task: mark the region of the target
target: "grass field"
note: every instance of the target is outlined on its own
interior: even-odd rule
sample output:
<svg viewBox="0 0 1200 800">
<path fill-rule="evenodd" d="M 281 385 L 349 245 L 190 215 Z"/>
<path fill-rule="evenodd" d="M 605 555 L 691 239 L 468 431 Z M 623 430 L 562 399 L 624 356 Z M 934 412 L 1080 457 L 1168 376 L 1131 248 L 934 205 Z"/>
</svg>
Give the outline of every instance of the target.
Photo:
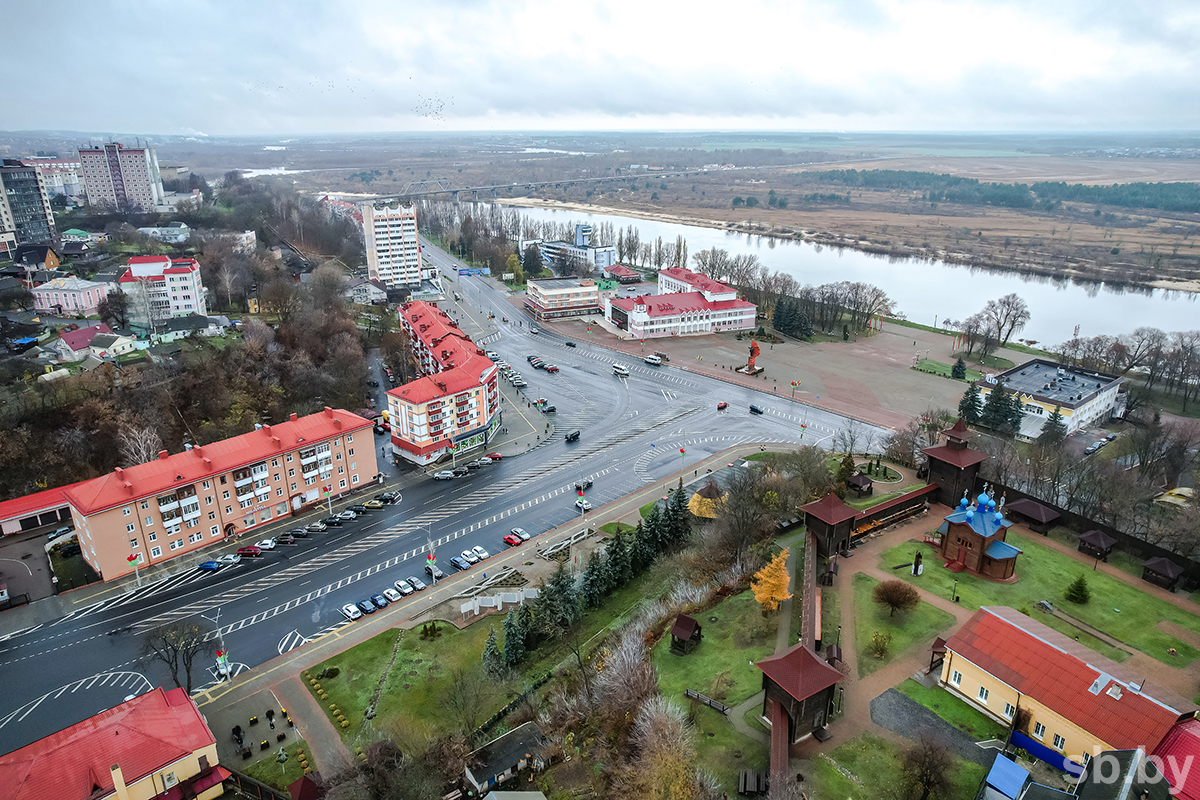
<svg viewBox="0 0 1200 800">
<path fill-rule="evenodd" d="M 855 510 L 862 511 L 901 496 L 909 492 L 923 487 L 927 484 L 921 483 L 916 483 L 887 493 L 870 495 L 859 499 L 851 499 L 850 493 L 847 493 L 847 498 L 844 502 L 849 506 Z"/>
<path fill-rule="evenodd" d="M 305 773 L 297 755 L 299 750 L 308 755 L 309 769 L 316 770 L 311 758 L 311 753 L 302 738 L 291 742 L 284 748 L 289 757 L 282 767 L 275 759 L 279 747 L 271 748 L 271 755 L 255 762 L 246 767 L 236 767 L 242 772 L 263 783 L 285 792 L 289 784 L 299 779 Z"/>
<path fill-rule="evenodd" d="M 996 738 L 1004 738 L 1006 731 L 1003 726 L 940 687 L 927 688 L 911 679 L 907 679 L 896 687 L 898 691 L 922 705 L 978 741 Z"/>
<path fill-rule="evenodd" d="M 952 626 L 954 622 L 954 616 L 923 601 L 912 611 L 899 611 L 890 616 L 890 610 L 873 602 L 872 593 L 879 581 L 858 572 L 853 577 L 855 632 L 859 678 L 866 677 L 915 646 L 933 638 L 936 634 Z M 884 659 L 878 659 L 871 653 L 870 646 L 872 635 L 877 631 L 892 635 L 890 652 Z"/>
<path fill-rule="evenodd" d="M 875 800 L 904 797 L 898 783 L 900 748 L 888 741 L 869 733 L 864 733 L 814 760 L 814 775 L 806 777 L 805 790 L 812 796 L 842 800 Z M 955 758 L 952 770 L 949 776 L 950 786 L 944 796 L 956 798 L 972 798 L 987 772 L 981 766 Z"/>
<path fill-rule="evenodd" d="M 952 380 L 960 380 L 952 377 L 952 365 L 941 362 L 931 359 L 920 359 L 917 365 L 913 369 L 937 375 Z M 967 367 L 964 382 L 973 382 L 980 379 L 984 376 L 980 371 Z"/>
<path fill-rule="evenodd" d="M 1016 571 L 1019 579 L 1015 584 L 999 584 L 963 573 L 956 575 L 943 568 L 937 551 L 930 545 L 913 540 L 882 553 L 880 566 L 887 571 L 896 564 L 911 561 L 915 552 L 923 552 L 926 567 L 923 576 L 915 577 L 903 570 L 897 576 L 943 597 L 949 597 L 956 577 L 958 594 L 964 607 L 976 609 L 987 604 L 1030 610 L 1041 600 L 1046 600 L 1070 615 L 1120 641 L 1175 667 L 1188 666 L 1200 655 L 1199 650 L 1157 629 L 1159 621 L 1167 620 L 1200 634 L 1200 617 L 1143 591 L 1137 581 L 1130 583 L 1091 569 L 1091 563 L 1083 564 L 1064 554 L 1044 546 L 1035 538 L 1009 532 L 1006 540 L 1024 551 L 1017 559 Z M 1044 614 L 1037 614 L 1035 618 L 1107 656 L 1119 661 L 1127 657 L 1125 653 L 1104 643 L 1060 619 Z M 1086 576 L 1093 600 L 1084 606 L 1064 601 L 1062 594 L 1068 584 L 1080 575 Z M 1169 648 L 1176 648 L 1176 657 L 1168 655 Z"/>
<path fill-rule="evenodd" d="M 821 602 L 821 628 L 820 635 L 823 647 L 828 642 L 836 642 L 837 632 L 840 625 L 840 609 L 839 594 L 835 587 L 820 588 Z"/>
</svg>

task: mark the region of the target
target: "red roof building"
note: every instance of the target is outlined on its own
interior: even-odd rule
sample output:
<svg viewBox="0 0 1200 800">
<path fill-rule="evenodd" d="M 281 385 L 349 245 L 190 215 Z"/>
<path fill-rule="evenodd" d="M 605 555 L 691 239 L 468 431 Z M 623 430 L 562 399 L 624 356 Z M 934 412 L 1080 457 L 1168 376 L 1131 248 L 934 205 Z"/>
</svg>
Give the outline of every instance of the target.
<svg viewBox="0 0 1200 800">
<path fill-rule="evenodd" d="M 78 484 L 72 484 L 0 502 L 0 534 L 11 535 L 53 525 L 69 524 L 72 520 L 66 492 Z"/>
<path fill-rule="evenodd" d="M 700 291 L 675 294 L 643 295 L 629 298 L 610 298 L 605 300 L 605 317 L 619 328 L 628 331 L 636 338 L 644 339 L 750 329 L 754 327 L 756 308 L 754 304 L 738 299 L 710 300 Z"/>
<path fill-rule="evenodd" d="M 223 794 L 222 781 L 232 773 L 219 765 L 215 738 L 185 690 L 157 688 L 77 724 L 0 757 L 0 793 L 9 800 L 100 800 L 107 798 L 138 800 L 145 798 L 194 798 L 209 800 Z"/>
<path fill-rule="evenodd" d="M 1161 760 L 1160 767 L 1175 791 L 1174 796 L 1180 800 L 1200 800 L 1200 770 L 1195 769 L 1200 762 L 1200 720 L 1193 718 L 1176 724 L 1152 753 Z"/>
<path fill-rule="evenodd" d="M 693 292 L 701 292 L 709 301 L 736 299 L 736 290 L 731 287 L 704 275 L 682 268 L 670 268 L 660 270 L 658 278 L 660 294 L 673 294 Z"/>
<path fill-rule="evenodd" d="M 929 483 L 937 485 L 939 489 L 932 500 L 951 507 L 957 506 L 960 499 L 972 492 L 979 469 L 979 464 L 988 458 L 988 454 L 969 448 L 969 441 L 974 435 L 960 417 L 952 427 L 941 433 L 946 439 L 946 445 L 929 448 L 922 451 L 927 458 Z"/>
<path fill-rule="evenodd" d="M 207 316 L 206 294 L 199 265 L 194 259 L 171 259 L 166 256 L 141 256 L 128 259 L 129 268 L 119 279 L 120 288 L 132 297 L 129 304 L 131 315 L 139 326 L 154 329 L 169 319 L 197 314 Z M 138 299 L 143 296 L 148 297 L 148 303 Z"/>
<path fill-rule="evenodd" d="M 774 763 L 778 739 L 783 737 L 786 746 L 805 739 L 824 727 L 833 707 L 835 686 L 844 677 L 837 669 L 829 665 L 801 642 L 782 653 L 767 657 L 755 665 L 763 672 L 764 699 L 761 716 L 772 726 L 772 758 Z M 782 730 L 779 726 L 779 706 L 785 712 L 787 724 Z M 786 758 L 783 765 L 786 770 Z"/>
<path fill-rule="evenodd" d="M 501 422 L 496 366 L 446 313 L 431 303 L 417 301 L 403 305 L 400 310 L 401 324 L 409 335 L 415 359 L 422 377 L 387 392 L 394 455 L 420 465 L 431 464 L 452 451 L 459 453 L 489 444 Z"/>
<path fill-rule="evenodd" d="M 134 564 L 153 564 L 175 558 L 307 508 L 328 495 L 341 495 L 372 481 L 376 473 L 370 421 L 348 411 L 326 407 L 325 411 L 273 425 L 261 425 L 251 432 L 170 455 L 164 450 L 157 459 L 76 484 L 65 490 L 84 558 L 104 580 L 134 573 Z"/>
<path fill-rule="evenodd" d="M 831 556 L 836 553 L 848 550 L 850 541 L 855 525 L 856 511 L 831 492 L 818 500 L 807 504 L 800 509 L 804 512 L 808 531 L 816 537 L 818 556 L 823 559 Z"/>
<path fill-rule="evenodd" d="M 1029 716 L 1014 734 L 1014 743 L 1063 770 L 1064 758 L 1079 763 L 1084 755 L 1103 750 L 1142 748 L 1152 752 L 1181 718 L 1198 711 L 1195 705 L 1155 686 L 1153 695 L 1126 669 L 1055 630 L 1012 608 L 984 606 L 948 640 L 940 681 L 945 688 L 1001 722 L 1010 724 L 1018 708 Z"/>
<path fill-rule="evenodd" d="M 607 268 L 604 271 L 609 278 L 617 280 L 620 284 L 637 283 L 641 281 L 641 275 L 636 271 L 623 265 L 618 264 Z"/>
</svg>

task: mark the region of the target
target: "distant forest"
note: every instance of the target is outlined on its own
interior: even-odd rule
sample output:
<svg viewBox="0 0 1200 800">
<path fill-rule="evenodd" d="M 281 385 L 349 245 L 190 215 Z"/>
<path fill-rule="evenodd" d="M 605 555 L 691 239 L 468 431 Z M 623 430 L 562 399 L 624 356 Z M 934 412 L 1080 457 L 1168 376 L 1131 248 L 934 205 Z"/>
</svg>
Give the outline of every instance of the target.
<svg viewBox="0 0 1200 800">
<path fill-rule="evenodd" d="M 924 198 L 932 202 L 952 202 L 970 205 L 988 205 L 1027 209 L 1042 208 L 1050 210 L 1065 201 L 1134 208 L 1154 209 L 1177 212 L 1200 212 L 1200 183 L 1140 183 L 1114 184 L 1109 186 L 1040 182 L 1031 185 L 994 183 L 945 174 L 911 171 L 850 169 L 846 170 L 810 171 L 802 172 L 802 178 L 814 182 L 872 189 L 896 189 L 922 192 Z"/>
</svg>

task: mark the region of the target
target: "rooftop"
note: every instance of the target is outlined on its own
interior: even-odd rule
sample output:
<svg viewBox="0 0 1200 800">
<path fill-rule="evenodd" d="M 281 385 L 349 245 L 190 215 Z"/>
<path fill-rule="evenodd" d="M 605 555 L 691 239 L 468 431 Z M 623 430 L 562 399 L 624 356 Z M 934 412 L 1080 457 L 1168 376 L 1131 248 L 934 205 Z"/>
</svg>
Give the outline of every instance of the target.
<svg viewBox="0 0 1200 800">
<path fill-rule="evenodd" d="M 1022 395 L 1032 396 L 1049 403 L 1073 409 L 1086 402 L 1102 390 L 1121 382 L 1120 377 L 1093 371 L 1081 370 L 1040 359 L 1034 359 L 991 378 L 986 378 L 978 383 L 984 388 L 989 388 L 997 382 L 1003 382 L 1008 389 Z"/>
<path fill-rule="evenodd" d="M 797 644 L 780 654 L 770 656 L 755 664 L 771 680 L 796 700 L 802 701 L 841 681 L 843 676 L 838 670 L 827 663 L 802 644 Z"/>
<path fill-rule="evenodd" d="M 802 510 L 829 525 L 835 525 L 855 517 L 857 512 L 831 492 L 818 500 L 803 506 Z"/>
<path fill-rule="evenodd" d="M 534 285 L 543 290 L 554 290 L 570 288 L 575 288 L 594 287 L 595 283 L 594 279 L 577 277 L 559 277 L 543 279 L 532 279 L 528 281 L 528 284 Z"/>
<path fill-rule="evenodd" d="M 667 276 L 686 283 L 701 292 L 716 293 L 735 292 L 734 288 L 701 274 L 682 268 L 670 268 L 661 270 L 659 274 Z"/>
<path fill-rule="evenodd" d="M 656 295 L 642 295 L 625 298 L 613 298 L 611 305 L 632 313 L 637 305 L 645 306 L 647 315 L 652 318 L 678 316 L 682 314 L 738 308 L 753 309 L 755 304 L 740 299 L 713 301 L 708 300 L 702 292 L 692 292 Z"/>
</svg>

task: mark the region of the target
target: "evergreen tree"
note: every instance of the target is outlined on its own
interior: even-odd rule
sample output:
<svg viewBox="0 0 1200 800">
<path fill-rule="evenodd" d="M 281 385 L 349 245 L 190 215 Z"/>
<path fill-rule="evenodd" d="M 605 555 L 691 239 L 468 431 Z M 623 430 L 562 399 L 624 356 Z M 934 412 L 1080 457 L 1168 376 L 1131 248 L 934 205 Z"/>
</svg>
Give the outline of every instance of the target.
<svg viewBox="0 0 1200 800">
<path fill-rule="evenodd" d="M 666 515 L 669 543 L 674 547 L 682 546 L 690 537 L 691 533 L 686 496 L 682 483 L 682 476 L 681 476 L 676 490 L 670 496 L 666 504 Z"/>
<path fill-rule="evenodd" d="M 1085 604 L 1089 602 L 1090 598 L 1090 591 L 1085 576 L 1081 575 L 1071 583 L 1064 592 L 1064 597 L 1069 601 L 1078 604 Z"/>
<path fill-rule="evenodd" d="M 579 618 L 581 611 L 581 603 L 574 579 L 564 563 L 560 563 L 557 569 L 542 589 L 537 600 L 537 614 L 538 627 L 543 631 L 553 635 L 562 630 L 571 628 Z"/>
<path fill-rule="evenodd" d="M 1010 411 L 1008 393 L 1002 383 L 997 383 L 992 388 L 983 404 L 979 420 L 980 424 L 1000 433 L 1007 427 Z"/>
<path fill-rule="evenodd" d="M 960 417 L 968 424 L 976 424 L 980 422 L 983 407 L 980 390 L 976 384 L 972 383 L 968 388 L 960 401 L 958 409 Z"/>
<path fill-rule="evenodd" d="M 966 380 L 966 364 L 962 357 L 960 356 L 952 367 L 951 372 L 951 378 L 958 380 Z"/>
<path fill-rule="evenodd" d="M 777 301 L 774 309 L 773 320 L 773 324 L 776 329 L 791 336 L 794 323 L 792 299 L 783 295 Z"/>
<path fill-rule="evenodd" d="M 482 655 L 483 666 L 486 673 L 494 680 L 500 680 L 506 671 L 505 661 L 498 647 L 495 628 L 492 627 L 486 640 Z"/>
<path fill-rule="evenodd" d="M 855 469 L 854 457 L 848 452 L 842 460 L 835 478 L 835 483 L 845 484 L 854 473 Z"/>
<path fill-rule="evenodd" d="M 809 341 L 813 335 L 813 327 L 810 319 L 807 314 L 797 308 L 796 316 L 795 331 L 795 336 Z"/>
<path fill-rule="evenodd" d="M 618 532 L 613 538 L 606 549 L 604 569 L 605 582 L 604 593 L 606 594 L 617 588 L 623 587 L 629 578 L 631 567 L 631 554 L 625 536 Z"/>
<path fill-rule="evenodd" d="M 663 516 L 658 503 L 654 503 L 645 521 L 646 537 L 652 546 L 654 558 L 666 550 L 666 545 Z"/>
<path fill-rule="evenodd" d="M 504 654 L 505 664 L 510 667 L 515 667 L 523 660 L 525 653 L 525 635 L 522 629 L 519 608 L 510 609 L 503 624 L 505 641 Z"/>
<path fill-rule="evenodd" d="M 517 619 L 519 632 L 526 652 L 536 648 L 539 642 L 535 624 L 533 604 L 524 602 L 518 609 Z"/>
<path fill-rule="evenodd" d="M 648 536 L 643 521 L 639 519 L 633 538 L 631 550 L 631 565 L 635 574 L 639 574 L 647 568 L 654 560 L 657 554 Z"/>
<path fill-rule="evenodd" d="M 594 608 L 600 605 L 600 602 L 607 592 L 609 580 L 605 562 L 594 550 L 590 557 L 586 568 L 581 577 L 579 584 L 579 598 L 586 608 Z"/>
<path fill-rule="evenodd" d="M 1056 406 L 1052 413 L 1047 419 L 1043 426 L 1038 438 L 1038 443 L 1044 447 L 1057 447 L 1064 441 L 1068 433 L 1066 425 L 1059 406 Z"/>
</svg>

